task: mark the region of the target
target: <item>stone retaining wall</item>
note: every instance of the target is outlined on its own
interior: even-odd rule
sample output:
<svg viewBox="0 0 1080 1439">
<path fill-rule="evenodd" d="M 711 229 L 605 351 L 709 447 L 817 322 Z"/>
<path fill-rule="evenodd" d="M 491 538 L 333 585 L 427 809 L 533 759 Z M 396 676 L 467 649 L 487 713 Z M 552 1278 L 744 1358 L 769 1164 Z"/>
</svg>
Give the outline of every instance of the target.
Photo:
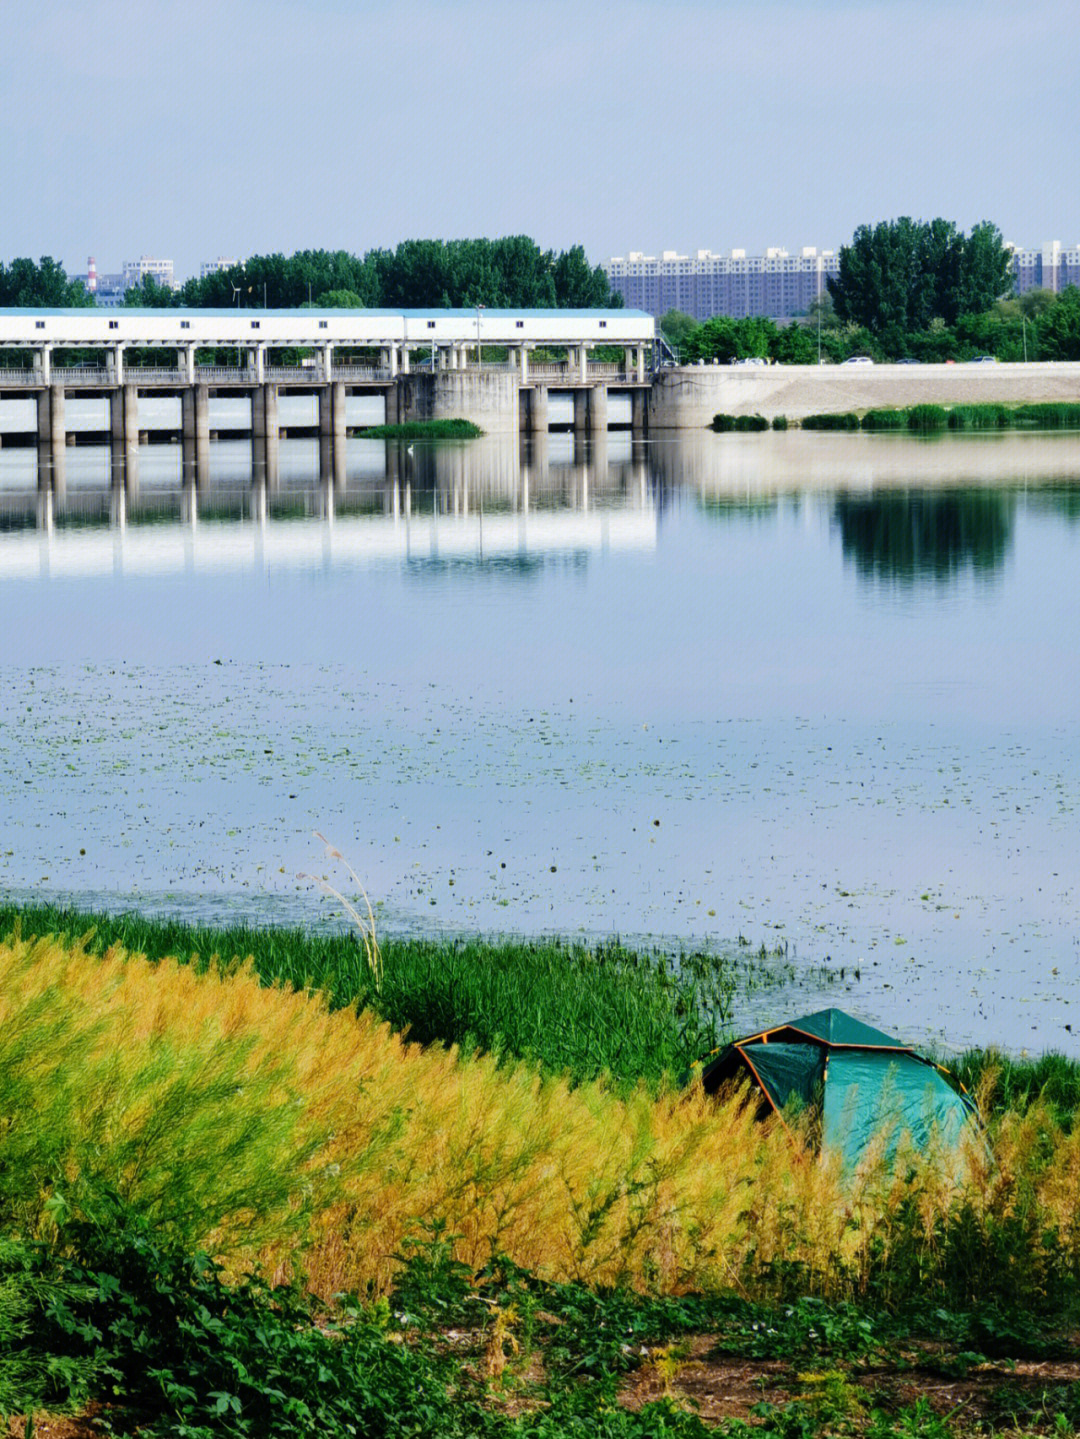
<svg viewBox="0 0 1080 1439">
<path fill-rule="evenodd" d="M 708 427 L 716 413 L 782 415 L 798 420 L 811 413 L 854 411 L 932 403 L 944 406 L 981 403 L 1080 402 L 1080 363 L 1012 364 L 988 364 L 772 366 L 759 367 L 720 365 L 689 366 L 661 370 L 654 378 L 648 402 L 649 432 Z"/>
</svg>

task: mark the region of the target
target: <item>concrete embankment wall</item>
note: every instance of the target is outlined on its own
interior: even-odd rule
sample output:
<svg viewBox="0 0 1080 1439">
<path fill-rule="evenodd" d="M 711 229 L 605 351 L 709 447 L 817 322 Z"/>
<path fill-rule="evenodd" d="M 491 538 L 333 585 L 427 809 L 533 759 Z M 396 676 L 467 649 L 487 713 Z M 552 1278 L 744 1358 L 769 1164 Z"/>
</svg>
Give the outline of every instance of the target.
<svg viewBox="0 0 1080 1439">
<path fill-rule="evenodd" d="M 648 402 L 649 432 L 707 427 L 716 413 L 780 415 L 799 420 L 808 414 L 910 406 L 926 402 L 942 405 L 990 403 L 1080 402 L 1080 364 L 1074 363 L 1019 364 L 763 366 L 759 368 L 722 365 L 689 366 L 662 370 L 655 376 Z"/>
<path fill-rule="evenodd" d="M 489 434 L 516 434 L 519 426 L 518 409 L 519 378 L 512 372 L 437 372 L 404 376 L 398 381 L 399 417 L 401 422 L 448 419 L 462 419 L 473 422 Z"/>
</svg>

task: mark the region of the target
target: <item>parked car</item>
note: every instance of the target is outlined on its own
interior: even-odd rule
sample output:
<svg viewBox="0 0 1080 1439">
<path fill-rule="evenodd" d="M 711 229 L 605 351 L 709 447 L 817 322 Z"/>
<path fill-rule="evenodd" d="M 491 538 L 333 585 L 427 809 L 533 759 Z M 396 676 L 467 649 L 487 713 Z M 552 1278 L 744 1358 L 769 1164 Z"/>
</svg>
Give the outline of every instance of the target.
<svg viewBox="0 0 1080 1439">
<path fill-rule="evenodd" d="M 917 365 L 922 363 L 922 361 L 913 357 L 903 357 L 895 361 L 896 364 L 907 365 Z"/>
<path fill-rule="evenodd" d="M 852 366 L 869 366 L 875 363 L 871 357 L 864 355 L 858 355 L 849 357 L 842 362 L 843 365 Z"/>
<path fill-rule="evenodd" d="M 766 365 L 766 359 L 759 357 L 734 358 L 730 363 L 734 366 L 750 366 L 757 367 Z"/>
<path fill-rule="evenodd" d="M 973 358 L 969 363 L 987 363 L 994 364 L 998 363 L 997 358 L 992 355 L 980 355 Z"/>
</svg>

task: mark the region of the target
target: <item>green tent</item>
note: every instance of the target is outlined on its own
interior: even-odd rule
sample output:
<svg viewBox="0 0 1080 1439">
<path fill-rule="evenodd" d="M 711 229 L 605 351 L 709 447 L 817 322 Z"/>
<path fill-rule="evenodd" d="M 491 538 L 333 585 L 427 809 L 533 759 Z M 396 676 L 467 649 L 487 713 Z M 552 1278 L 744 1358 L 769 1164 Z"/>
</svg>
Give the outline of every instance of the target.
<svg viewBox="0 0 1080 1439">
<path fill-rule="evenodd" d="M 961 1138 L 979 1125 L 973 1102 L 947 1071 L 916 1053 L 911 1047 L 837 1009 L 826 1009 L 738 1040 L 704 1063 L 701 1078 L 708 1093 L 731 1081 L 748 1076 L 767 1106 L 783 1117 L 810 1106 L 819 1117 L 822 1147 L 842 1153 L 847 1168 L 854 1168 L 873 1141 L 886 1131 L 889 1155 L 893 1155 L 905 1135 L 918 1150 L 932 1143 L 954 1150 Z"/>
</svg>

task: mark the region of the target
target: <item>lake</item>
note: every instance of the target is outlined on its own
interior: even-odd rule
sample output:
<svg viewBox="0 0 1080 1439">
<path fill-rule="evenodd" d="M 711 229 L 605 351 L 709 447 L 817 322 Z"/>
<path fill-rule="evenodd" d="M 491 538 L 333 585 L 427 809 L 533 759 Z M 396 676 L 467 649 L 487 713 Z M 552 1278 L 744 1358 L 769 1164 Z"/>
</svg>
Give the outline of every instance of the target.
<svg viewBox="0 0 1080 1439">
<path fill-rule="evenodd" d="M 333 910 L 301 870 L 349 881 L 326 865 L 316 830 L 345 852 L 378 906 L 383 931 L 609 935 L 652 945 L 780 950 L 805 978 L 798 1001 L 838 1003 L 913 1040 L 1080 1053 L 1080 436 L 1011 434 L 929 439 L 843 434 L 688 435 L 643 443 L 618 430 L 589 444 L 560 431 L 533 441 L 440 446 L 350 440 L 342 484 L 320 479 L 317 442 L 283 440 L 278 489 L 253 484 L 248 443 L 217 441 L 203 493 L 183 488 L 178 446 L 144 446 L 129 494 L 109 491 L 107 449 L 79 445 L 66 452 L 66 492 L 47 504 L 35 494 L 32 450 L 0 448 L 0 813 L 0 888 L 6 895 L 179 914 L 193 920 L 325 924 Z M 770 1022 L 791 1005 L 769 993 L 746 1001 L 747 1023 Z"/>
</svg>

